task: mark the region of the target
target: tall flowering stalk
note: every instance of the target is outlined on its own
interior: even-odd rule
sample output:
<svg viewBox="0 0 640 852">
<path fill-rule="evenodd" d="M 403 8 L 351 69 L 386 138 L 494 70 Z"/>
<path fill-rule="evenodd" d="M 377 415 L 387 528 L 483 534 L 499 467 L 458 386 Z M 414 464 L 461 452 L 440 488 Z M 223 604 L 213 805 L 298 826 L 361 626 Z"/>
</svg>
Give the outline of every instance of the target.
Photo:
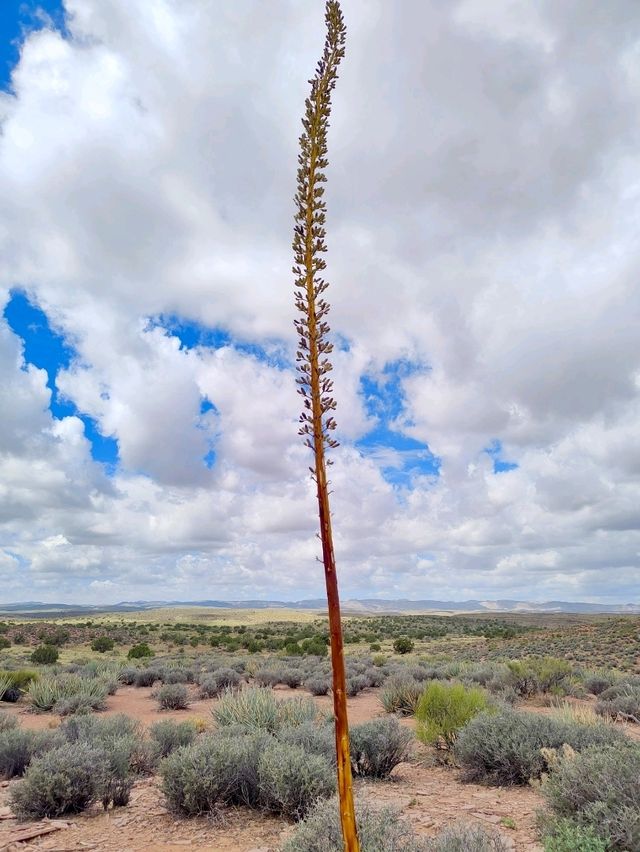
<svg viewBox="0 0 640 852">
<path fill-rule="evenodd" d="M 354 809 L 346 700 L 345 668 L 339 597 L 332 533 L 326 467 L 332 461 L 325 458 L 325 448 L 335 448 L 339 443 L 330 435 L 337 426 L 331 412 L 337 407 L 332 395 L 333 384 L 328 375 L 333 368 L 328 357 L 334 346 L 327 340 L 329 304 L 323 296 L 329 284 L 320 276 L 327 265 L 321 255 L 326 252 L 325 231 L 324 170 L 327 166 L 327 135 L 331 105 L 331 95 L 336 83 L 338 66 L 344 55 L 346 31 L 339 2 L 328 0 L 325 11 L 327 33 L 322 57 L 310 82 L 311 90 L 306 102 L 298 161 L 295 223 L 293 240 L 295 288 L 295 303 L 302 316 L 294 322 L 299 338 L 297 355 L 298 389 L 304 400 L 299 432 L 314 455 L 314 464 L 310 469 L 317 486 L 320 532 L 327 593 L 331 650 L 338 786 L 342 830 L 346 852 L 359 851 Z"/>
</svg>

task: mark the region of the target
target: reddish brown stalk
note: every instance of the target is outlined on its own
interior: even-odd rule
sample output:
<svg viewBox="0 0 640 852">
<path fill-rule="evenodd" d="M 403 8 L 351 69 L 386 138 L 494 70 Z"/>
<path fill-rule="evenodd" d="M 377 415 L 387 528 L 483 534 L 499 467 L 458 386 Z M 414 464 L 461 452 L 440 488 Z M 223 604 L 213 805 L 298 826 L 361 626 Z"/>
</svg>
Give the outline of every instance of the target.
<svg viewBox="0 0 640 852">
<path fill-rule="evenodd" d="M 359 851 L 353 796 L 346 697 L 346 681 L 339 595 L 333 543 L 326 465 L 331 463 L 325 456 L 325 447 L 334 448 L 339 444 L 330 435 L 337 425 L 331 414 L 337 405 L 331 396 L 333 385 L 327 374 L 333 369 L 328 357 L 333 347 L 326 337 L 330 329 L 324 317 L 330 312 L 328 302 L 321 297 L 329 285 L 318 274 L 326 268 L 326 262 L 320 256 L 326 249 L 324 228 L 326 205 L 323 200 L 327 149 L 327 133 L 331 94 L 337 78 L 337 68 L 344 55 L 345 29 L 339 3 L 335 0 L 327 0 L 325 16 L 327 33 L 323 55 L 311 83 L 310 97 L 306 99 L 298 164 L 294 241 L 296 305 L 303 317 L 295 322 L 299 337 L 297 357 L 299 376 L 297 380 L 304 403 L 300 431 L 314 455 L 314 466 L 310 469 L 317 486 L 320 533 L 327 594 L 332 664 L 338 787 L 342 831 L 346 852 Z"/>
</svg>

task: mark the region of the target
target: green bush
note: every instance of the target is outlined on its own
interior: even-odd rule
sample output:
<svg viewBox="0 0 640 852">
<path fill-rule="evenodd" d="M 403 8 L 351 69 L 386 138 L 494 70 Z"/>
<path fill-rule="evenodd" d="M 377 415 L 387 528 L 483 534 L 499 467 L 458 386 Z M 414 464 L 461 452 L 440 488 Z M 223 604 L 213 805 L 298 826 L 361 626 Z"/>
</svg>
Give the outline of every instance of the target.
<svg viewBox="0 0 640 852">
<path fill-rule="evenodd" d="M 626 741 L 611 745 L 588 748 L 579 754 L 565 754 L 551 773 L 543 789 L 546 800 L 556 816 L 569 819 L 589 828 L 608 844 L 607 848 L 613 850 L 640 850 L 640 748 L 637 744 Z"/>
<path fill-rule="evenodd" d="M 175 750 L 161 763 L 162 788 L 171 809 L 191 816 L 206 813 L 215 813 L 223 805 L 243 804 L 256 808 L 259 802 L 258 757 L 269 738 L 265 733 L 258 733 L 230 738 L 205 735 L 192 744 Z"/>
<path fill-rule="evenodd" d="M 59 651 L 54 645 L 48 644 L 44 644 L 37 647 L 32 653 L 30 657 L 31 662 L 38 664 L 52 664 L 56 663 L 59 657 Z"/>
<path fill-rule="evenodd" d="M 413 715 L 424 690 L 423 684 L 411 678 L 395 676 L 387 681 L 380 694 L 380 700 L 387 713 L 397 713 L 401 715 Z"/>
<path fill-rule="evenodd" d="M 164 684 L 157 692 L 156 696 L 160 710 L 171 710 L 186 709 L 189 704 L 189 696 L 187 688 L 182 684 Z"/>
<path fill-rule="evenodd" d="M 102 653 L 113 650 L 115 644 L 113 639 L 109 637 L 105 636 L 95 638 L 91 644 L 91 649 L 97 652 Z"/>
<path fill-rule="evenodd" d="M 443 742 L 446 748 L 450 749 L 453 745 L 460 729 L 481 711 L 486 711 L 488 707 L 486 693 L 478 688 L 468 688 L 459 683 L 448 684 L 433 680 L 427 687 L 418 704 L 416 711 L 418 737 L 425 743 L 436 744 Z"/>
<path fill-rule="evenodd" d="M 196 736 L 196 729 L 194 724 L 190 721 L 180 722 L 176 722 L 172 720 L 163 720 L 153 724 L 149 730 L 149 735 L 152 741 L 154 753 L 158 759 L 166 757 L 178 748 L 192 744 Z"/>
<path fill-rule="evenodd" d="M 608 842 L 597 835 L 595 831 L 590 827 L 578 824 L 567 818 L 554 821 L 546 830 L 543 839 L 545 852 L 607 852 Z"/>
<path fill-rule="evenodd" d="M 394 651 L 398 654 L 404 655 L 411 652 L 414 648 L 414 644 L 410 638 L 406 637 L 398 637 L 393 644 Z"/>
<path fill-rule="evenodd" d="M 11 647 L 11 641 L 7 638 L 4 636 L 0 636 L 0 650 L 4 650 L 10 647 Z"/>
<path fill-rule="evenodd" d="M 532 779 L 539 778 L 548 768 L 547 759 L 541 749 L 559 749 L 566 743 L 578 752 L 592 745 L 602 746 L 626 740 L 625 735 L 610 725 L 583 725 L 534 714 L 505 709 L 494 715 L 482 713 L 475 717 L 460 731 L 454 747 L 454 753 L 463 770 L 463 779 L 470 781 L 484 781 L 498 785 L 526 784 Z"/>
<path fill-rule="evenodd" d="M 21 669 L 17 670 L 0 670 L 0 679 L 5 678 L 9 679 L 11 686 L 15 687 L 21 690 L 26 690 L 31 682 L 38 679 L 38 674 L 36 671 L 29 669 Z"/>
<path fill-rule="evenodd" d="M 262 730 L 275 733 L 285 726 L 294 726 L 306 721 L 313 721 L 317 715 L 317 708 L 314 701 L 309 696 L 278 701 L 270 689 L 262 687 L 254 687 L 238 691 L 226 691 L 211 712 L 218 726 L 240 725 L 248 730 Z"/>
<path fill-rule="evenodd" d="M 258 761 L 258 772 L 260 799 L 265 809 L 298 820 L 303 818 L 317 799 L 330 796 L 335 793 L 335 773 L 328 761 L 321 756 L 307 753 L 302 748 L 277 742 L 265 743 Z"/>
<path fill-rule="evenodd" d="M 142 658 L 153 657 L 154 653 L 147 643 L 141 643 L 133 646 L 129 650 L 127 655 L 128 659 L 138 659 Z"/>
<path fill-rule="evenodd" d="M 105 771 L 103 754 L 85 743 L 72 745 L 66 744 L 53 749 L 32 760 L 22 780 L 9 791 L 13 811 L 20 819 L 56 818 L 66 813 L 78 813 L 100 798 Z"/>
<path fill-rule="evenodd" d="M 397 719 L 377 719 L 369 722 L 353 726 L 350 735 L 352 769 L 355 776 L 381 778 L 386 778 L 398 764 L 407 760 L 409 743 L 412 739 L 412 734 L 408 729 L 400 725 Z"/>
<path fill-rule="evenodd" d="M 589 672 L 584 676 L 583 682 L 586 689 L 589 693 L 597 696 L 615 684 L 616 676 L 612 671 L 606 670 L 598 670 Z"/>
</svg>

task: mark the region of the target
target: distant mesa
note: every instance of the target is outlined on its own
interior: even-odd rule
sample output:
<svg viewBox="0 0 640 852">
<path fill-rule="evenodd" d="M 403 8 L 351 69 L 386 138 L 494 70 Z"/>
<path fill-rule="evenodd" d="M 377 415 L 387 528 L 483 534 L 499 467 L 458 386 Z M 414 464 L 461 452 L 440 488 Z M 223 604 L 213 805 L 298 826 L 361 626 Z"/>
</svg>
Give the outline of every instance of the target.
<svg viewBox="0 0 640 852">
<path fill-rule="evenodd" d="M 346 614 L 407 613 L 545 613 L 604 614 L 640 614 L 640 603 L 603 604 L 583 602 L 552 601 L 540 602 L 508 600 L 482 600 L 450 601 L 395 599 L 353 599 L 342 602 L 342 609 Z M 326 601 L 322 598 L 295 601 L 263 600 L 250 600 L 144 601 L 126 601 L 110 605 L 91 605 L 29 601 L 0 604 L 0 615 L 9 616 L 19 614 L 40 617 L 95 615 L 101 613 L 120 613 L 142 611 L 161 608 L 194 607 L 228 609 L 267 609 L 326 610 Z"/>
</svg>

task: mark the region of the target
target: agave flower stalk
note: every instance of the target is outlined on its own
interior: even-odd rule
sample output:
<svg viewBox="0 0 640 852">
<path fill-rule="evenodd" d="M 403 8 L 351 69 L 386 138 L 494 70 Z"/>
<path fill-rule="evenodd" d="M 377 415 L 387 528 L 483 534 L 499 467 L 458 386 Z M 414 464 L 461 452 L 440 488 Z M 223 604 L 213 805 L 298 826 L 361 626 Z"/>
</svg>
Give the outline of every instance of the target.
<svg viewBox="0 0 640 852">
<path fill-rule="evenodd" d="M 330 329 L 326 319 L 330 306 L 323 295 L 329 285 L 322 276 L 327 262 L 320 256 L 326 251 L 325 232 L 324 170 L 327 166 L 327 135 L 331 105 L 331 95 L 336 83 L 338 65 L 343 57 L 346 31 L 339 3 L 335 0 L 327 0 L 325 12 L 327 33 L 322 57 L 310 82 L 311 90 L 306 102 L 298 161 L 295 223 L 293 245 L 296 307 L 302 316 L 294 322 L 299 338 L 297 354 L 298 390 L 304 400 L 299 432 L 313 453 L 314 463 L 310 470 L 317 487 L 320 533 L 327 594 L 332 664 L 338 787 L 342 831 L 346 852 L 359 851 L 354 808 L 346 698 L 346 679 L 338 586 L 333 543 L 328 486 L 326 449 L 338 447 L 338 443 L 331 435 L 337 426 L 332 414 L 337 405 L 332 395 L 333 384 L 328 375 L 333 368 L 328 357 L 334 348 L 327 338 Z"/>
</svg>

